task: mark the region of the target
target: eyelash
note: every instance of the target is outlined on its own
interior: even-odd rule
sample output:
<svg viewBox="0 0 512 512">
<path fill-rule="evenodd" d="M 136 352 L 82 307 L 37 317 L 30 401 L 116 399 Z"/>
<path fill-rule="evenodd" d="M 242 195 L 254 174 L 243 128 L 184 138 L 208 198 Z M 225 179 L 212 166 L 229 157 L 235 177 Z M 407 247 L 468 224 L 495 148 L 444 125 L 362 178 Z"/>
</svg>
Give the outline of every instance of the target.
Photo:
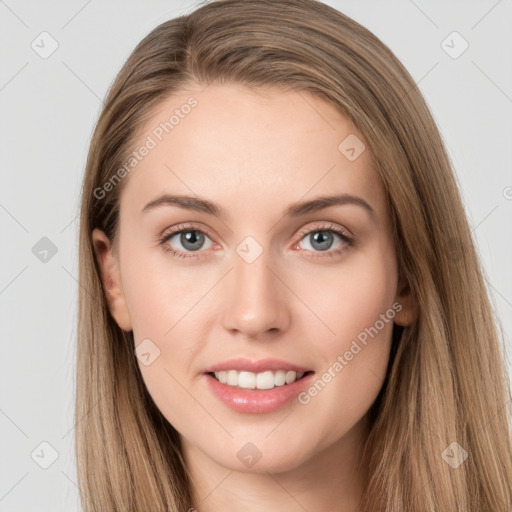
<svg viewBox="0 0 512 512">
<path fill-rule="evenodd" d="M 346 245 L 334 250 L 324 251 L 310 251 L 318 254 L 312 257 L 334 257 L 338 255 L 355 245 L 355 237 L 347 235 L 347 232 L 331 224 L 326 225 L 319 225 L 312 228 L 301 230 L 299 234 L 300 238 L 294 245 L 294 247 L 307 235 L 317 232 L 332 232 L 338 235 Z M 181 258 L 197 258 L 195 254 L 174 249 L 165 243 L 175 235 L 183 232 L 192 231 L 201 233 L 211 238 L 211 233 L 207 230 L 199 229 L 193 225 L 182 224 L 164 232 L 164 233 L 159 239 L 159 243 L 164 251 L 171 254 L 176 257 Z M 199 250 L 194 252 L 203 252 Z"/>
</svg>

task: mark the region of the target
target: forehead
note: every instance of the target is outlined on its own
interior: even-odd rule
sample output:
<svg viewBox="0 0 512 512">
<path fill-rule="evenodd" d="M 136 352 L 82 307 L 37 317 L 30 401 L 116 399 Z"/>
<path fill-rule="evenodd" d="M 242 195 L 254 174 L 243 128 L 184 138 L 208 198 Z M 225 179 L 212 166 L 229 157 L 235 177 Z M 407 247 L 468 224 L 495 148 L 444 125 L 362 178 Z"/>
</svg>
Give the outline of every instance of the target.
<svg viewBox="0 0 512 512">
<path fill-rule="evenodd" d="M 121 208 L 134 208 L 140 211 L 147 202 L 163 192 L 177 192 L 210 197 L 216 202 L 230 204 L 233 208 L 258 209 L 258 198 L 266 198 L 260 205 L 266 209 L 270 198 L 279 204 L 298 201 L 302 197 L 336 192 L 364 194 L 369 202 L 383 203 L 384 191 L 370 152 L 365 149 L 363 137 L 335 106 L 323 99 L 306 91 L 294 91 L 273 87 L 266 87 L 253 90 L 238 84 L 222 84 L 180 91 L 162 100 L 140 131 L 135 148 L 149 147 L 130 173 L 121 198 Z"/>
</svg>

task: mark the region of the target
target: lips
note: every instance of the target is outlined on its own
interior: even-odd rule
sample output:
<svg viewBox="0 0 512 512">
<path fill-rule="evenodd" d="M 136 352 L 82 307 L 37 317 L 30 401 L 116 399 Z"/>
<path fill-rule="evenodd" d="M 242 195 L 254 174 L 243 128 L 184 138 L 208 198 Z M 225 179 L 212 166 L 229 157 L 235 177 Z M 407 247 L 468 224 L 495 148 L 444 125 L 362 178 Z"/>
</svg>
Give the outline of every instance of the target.
<svg viewBox="0 0 512 512">
<path fill-rule="evenodd" d="M 312 370 L 311 369 L 282 360 L 274 359 L 264 359 L 255 361 L 245 358 L 234 358 L 211 366 L 206 369 L 204 373 L 212 373 L 231 370 L 244 371 L 255 373 L 260 373 L 266 371 L 274 371 L 283 370 L 287 372 L 292 371 L 305 373 Z"/>
<path fill-rule="evenodd" d="M 222 402 L 231 409 L 237 412 L 259 414 L 273 412 L 291 403 L 304 388 L 308 386 L 315 372 L 303 366 L 276 359 L 266 359 L 254 361 L 244 358 L 236 358 L 208 367 L 204 373 L 205 381 L 212 393 Z M 227 379 L 227 374 L 256 374 L 257 378 L 261 374 L 267 374 L 272 371 L 275 375 L 284 373 L 293 378 L 287 379 L 291 382 L 285 382 L 270 386 L 270 382 L 262 386 L 270 389 L 259 389 L 258 379 L 256 379 L 256 387 L 246 385 L 249 375 L 244 375 L 243 386 L 230 385 L 226 382 L 222 382 L 216 378 L 215 374 L 222 374 L 223 380 Z M 301 375 L 301 379 L 296 379 L 296 375 Z"/>
</svg>

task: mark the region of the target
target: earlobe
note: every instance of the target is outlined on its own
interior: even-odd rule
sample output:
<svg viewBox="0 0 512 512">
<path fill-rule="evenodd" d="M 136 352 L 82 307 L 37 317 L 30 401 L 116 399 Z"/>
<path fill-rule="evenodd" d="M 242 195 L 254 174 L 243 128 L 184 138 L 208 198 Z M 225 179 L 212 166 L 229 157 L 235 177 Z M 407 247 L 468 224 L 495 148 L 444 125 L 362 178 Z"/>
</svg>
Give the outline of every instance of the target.
<svg viewBox="0 0 512 512">
<path fill-rule="evenodd" d="M 114 255 L 112 249 L 110 241 L 103 231 L 94 228 L 92 235 L 92 239 L 95 253 L 101 272 L 101 277 L 110 312 L 118 325 L 121 329 L 128 332 L 132 330 L 131 320 L 127 306 L 121 282 L 119 269 Z"/>
<path fill-rule="evenodd" d="M 395 300 L 402 308 L 398 311 L 397 309 L 393 322 L 400 326 L 408 326 L 415 322 L 418 316 L 419 308 L 416 298 L 412 294 L 409 283 L 404 279 L 399 285 L 399 286 Z"/>
</svg>

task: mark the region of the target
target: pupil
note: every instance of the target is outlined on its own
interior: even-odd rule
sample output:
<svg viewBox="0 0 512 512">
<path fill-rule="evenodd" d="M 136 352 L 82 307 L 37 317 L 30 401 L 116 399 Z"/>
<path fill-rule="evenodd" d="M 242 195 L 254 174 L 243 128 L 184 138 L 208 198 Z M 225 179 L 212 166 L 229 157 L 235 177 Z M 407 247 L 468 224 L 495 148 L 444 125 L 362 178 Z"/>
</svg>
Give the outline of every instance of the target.
<svg viewBox="0 0 512 512">
<path fill-rule="evenodd" d="M 327 250 L 332 244 L 332 237 L 331 233 L 324 231 L 319 231 L 314 234 L 311 235 L 313 241 L 312 242 L 313 247 L 315 243 L 319 243 L 321 247 L 316 247 L 320 250 Z M 328 242 L 327 244 L 325 243 Z"/>
<path fill-rule="evenodd" d="M 181 240 L 180 240 L 182 244 L 186 249 L 194 251 L 199 249 L 202 244 L 203 240 L 203 235 L 195 231 L 189 231 L 181 234 Z"/>
</svg>

